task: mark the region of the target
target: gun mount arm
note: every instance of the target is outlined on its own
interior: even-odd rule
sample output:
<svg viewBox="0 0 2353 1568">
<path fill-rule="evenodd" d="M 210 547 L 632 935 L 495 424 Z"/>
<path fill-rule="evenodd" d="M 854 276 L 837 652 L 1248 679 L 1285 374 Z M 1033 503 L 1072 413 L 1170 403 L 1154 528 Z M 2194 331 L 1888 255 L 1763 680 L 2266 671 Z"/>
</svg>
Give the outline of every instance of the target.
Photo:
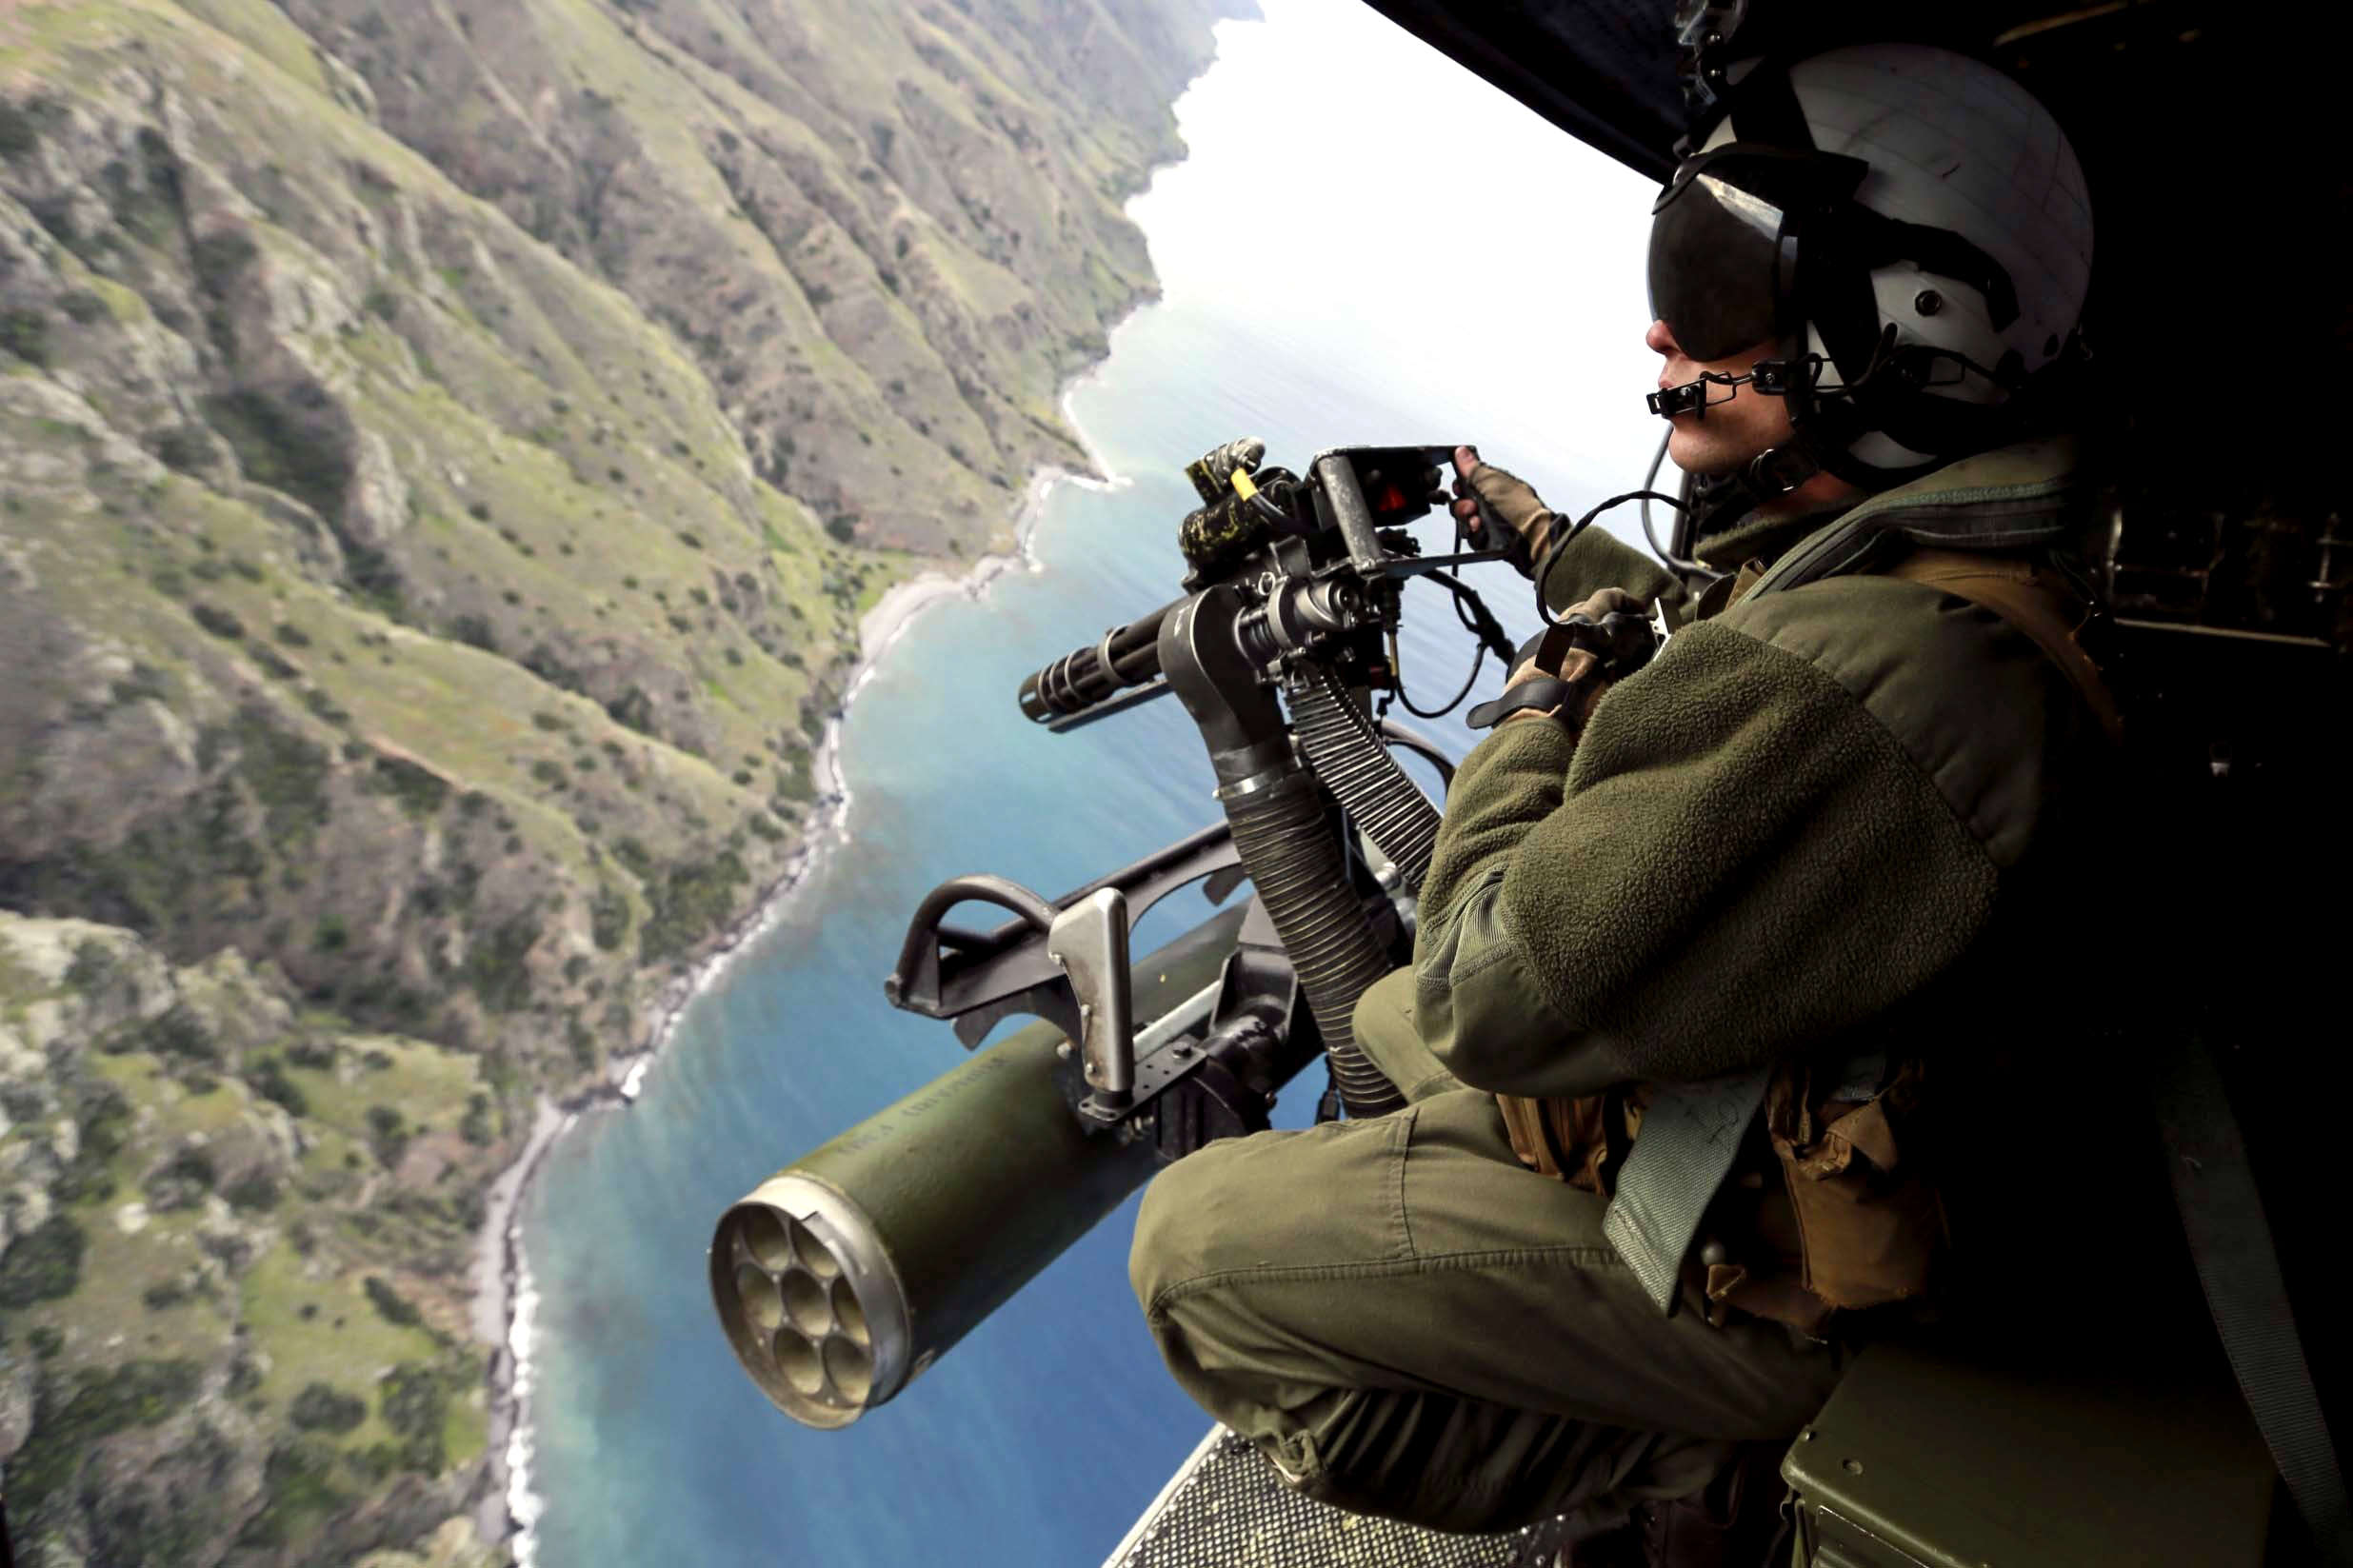
<svg viewBox="0 0 2353 1568">
<path fill-rule="evenodd" d="M 1090 1091 L 1090 1111 L 1098 1120 L 1116 1121 L 1129 1104 L 1136 1073 L 1130 982 L 1129 922 L 1126 897 L 1118 888 L 1102 888 L 1067 906 L 1052 923 L 1047 956 L 1064 970 L 1077 1001 L 1084 1079 Z"/>
<path fill-rule="evenodd" d="M 999 1021 L 1020 1011 L 1053 1021 L 1074 1042 L 1086 1034 L 1067 973 L 1049 954 L 1049 933 L 1058 918 L 1106 889 L 1122 894 L 1131 924 L 1170 892 L 1240 864 L 1227 824 L 1219 822 L 1051 902 L 1007 879 L 990 876 L 961 877 L 942 883 L 921 902 L 908 928 L 897 964 L 885 982 L 886 997 L 893 1005 L 932 1018 L 952 1021 L 960 1042 L 974 1048 Z M 1015 918 L 984 931 L 952 924 L 944 918 L 957 904 L 983 902 L 1012 911 Z M 1222 902 L 1223 889 L 1213 883 L 1213 902 Z"/>
</svg>

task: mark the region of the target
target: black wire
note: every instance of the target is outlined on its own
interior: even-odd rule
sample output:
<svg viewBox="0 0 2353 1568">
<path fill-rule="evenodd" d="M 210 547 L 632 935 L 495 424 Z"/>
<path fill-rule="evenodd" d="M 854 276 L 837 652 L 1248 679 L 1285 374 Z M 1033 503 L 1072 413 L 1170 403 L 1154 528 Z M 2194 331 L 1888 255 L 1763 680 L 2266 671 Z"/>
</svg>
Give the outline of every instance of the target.
<svg viewBox="0 0 2353 1568">
<path fill-rule="evenodd" d="M 1445 705 L 1435 710 L 1426 710 L 1416 705 L 1405 693 L 1401 670 L 1397 673 L 1396 694 L 1399 704 L 1414 716 L 1427 720 L 1436 720 L 1447 716 L 1466 700 L 1483 668 L 1487 650 L 1482 644 L 1475 651 L 1472 666 L 1464 685 Z"/>
<path fill-rule="evenodd" d="M 1480 639 L 1475 648 L 1473 663 L 1463 685 L 1446 705 L 1432 711 L 1418 707 L 1405 692 L 1402 668 L 1394 670 L 1396 701 L 1410 713 L 1426 721 L 1446 717 L 1466 700 L 1476 684 L 1492 643 L 1499 642 L 1507 648 L 1509 644 L 1475 591 L 1448 574 L 1437 570 L 1423 574 L 1423 579 L 1448 589 L 1453 596 L 1459 622 Z M 1466 602 L 1479 606 L 1479 621 L 1475 621 L 1466 606 Z"/>
<path fill-rule="evenodd" d="M 1568 625 L 1565 617 L 1556 618 L 1549 608 L 1545 588 L 1550 573 L 1569 545 L 1604 511 L 1629 501 L 1656 500 L 1687 511 L 1689 506 L 1680 498 L 1645 488 L 1612 496 L 1592 508 L 1549 545 L 1534 574 L 1537 612 L 1545 625 L 1555 629 Z"/>
<path fill-rule="evenodd" d="M 1640 518 L 1646 540 L 1654 554 L 1672 570 L 1683 573 L 1690 566 L 1673 555 L 1670 549 L 1661 544 L 1656 533 L 1648 497 L 1644 497 L 1640 508 Z M 1644 482 L 1645 487 L 1654 486 L 1659 472 L 1665 463 L 1673 432 L 1671 428 L 1663 436 Z"/>
<path fill-rule="evenodd" d="M 1503 627 L 1486 608 L 1479 594 L 1451 574 L 1432 570 L 1425 575 L 1449 589 L 1455 597 L 1458 620 L 1480 639 L 1486 646 L 1508 666 L 1517 650 Z"/>
</svg>

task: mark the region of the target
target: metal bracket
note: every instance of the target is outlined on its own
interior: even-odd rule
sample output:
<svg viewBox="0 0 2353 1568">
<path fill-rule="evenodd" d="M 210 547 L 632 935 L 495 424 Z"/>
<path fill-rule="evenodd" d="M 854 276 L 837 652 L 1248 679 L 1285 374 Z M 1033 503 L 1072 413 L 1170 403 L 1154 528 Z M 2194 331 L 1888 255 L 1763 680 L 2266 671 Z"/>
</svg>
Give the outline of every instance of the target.
<svg viewBox="0 0 2353 1568">
<path fill-rule="evenodd" d="M 1082 1036 L 1072 987 L 1063 968 L 1046 955 L 1054 920 L 1104 889 L 1123 893 L 1130 923 L 1176 889 L 1239 866 L 1228 825 L 1221 822 L 1051 902 L 1001 877 L 962 877 L 943 883 L 924 899 L 910 923 L 897 963 L 885 982 L 886 996 L 894 1006 L 953 1022 L 957 1037 L 967 1048 L 976 1046 L 1001 1020 L 1018 1013 L 1050 1020 L 1074 1042 Z M 1015 917 L 990 928 L 978 929 L 949 923 L 949 911 L 967 902 L 994 904 Z"/>
<path fill-rule="evenodd" d="M 1061 912 L 1052 921 L 1047 939 L 1047 957 L 1064 969 L 1077 1001 L 1083 1072 L 1092 1100 L 1107 1109 L 1125 1108 L 1131 1101 L 1135 1076 L 1127 899 L 1117 888 L 1101 888 Z"/>
</svg>

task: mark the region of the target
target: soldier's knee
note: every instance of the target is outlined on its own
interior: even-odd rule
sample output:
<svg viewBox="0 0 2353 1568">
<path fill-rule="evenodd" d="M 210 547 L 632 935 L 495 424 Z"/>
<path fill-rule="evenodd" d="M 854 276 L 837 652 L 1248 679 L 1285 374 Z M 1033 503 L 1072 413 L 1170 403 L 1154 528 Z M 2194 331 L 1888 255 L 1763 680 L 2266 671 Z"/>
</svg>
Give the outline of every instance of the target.
<svg viewBox="0 0 2353 1568">
<path fill-rule="evenodd" d="M 1129 1263 L 1130 1281 L 1140 1305 L 1149 1314 L 1169 1288 L 1217 1268 L 1216 1251 L 1233 1241 L 1231 1217 L 1224 1212 L 1226 1182 L 1224 1169 L 1240 1139 L 1209 1144 L 1156 1174 L 1144 1195 L 1131 1245 Z"/>
</svg>

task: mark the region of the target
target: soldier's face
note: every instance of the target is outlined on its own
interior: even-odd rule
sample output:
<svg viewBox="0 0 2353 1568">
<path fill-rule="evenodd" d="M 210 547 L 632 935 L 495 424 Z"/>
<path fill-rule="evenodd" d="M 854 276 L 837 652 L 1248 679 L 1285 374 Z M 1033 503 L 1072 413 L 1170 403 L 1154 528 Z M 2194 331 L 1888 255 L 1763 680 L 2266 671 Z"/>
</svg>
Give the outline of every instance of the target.
<svg viewBox="0 0 2353 1568">
<path fill-rule="evenodd" d="M 1791 421 L 1784 398 L 1759 395 L 1746 384 L 1731 388 L 1710 386 L 1710 402 L 1704 414 L 1695 411 L 1674 415 L 1667 455 L 1684 471 L 1713 477 L 1727 474 L 1792 434 Z M 1773 356 L 1777 349 L 1772 341 L 1713 362 L 1694 361 L 1684 352 L 1665 321 L 1653 321 L 1645 337 L 1646 345 L 1665 358 L 1657 385 L 1662 390 L 1686 384 L 1707 371 L 1745 375 L 1757 360 Z"/>
</svg>

